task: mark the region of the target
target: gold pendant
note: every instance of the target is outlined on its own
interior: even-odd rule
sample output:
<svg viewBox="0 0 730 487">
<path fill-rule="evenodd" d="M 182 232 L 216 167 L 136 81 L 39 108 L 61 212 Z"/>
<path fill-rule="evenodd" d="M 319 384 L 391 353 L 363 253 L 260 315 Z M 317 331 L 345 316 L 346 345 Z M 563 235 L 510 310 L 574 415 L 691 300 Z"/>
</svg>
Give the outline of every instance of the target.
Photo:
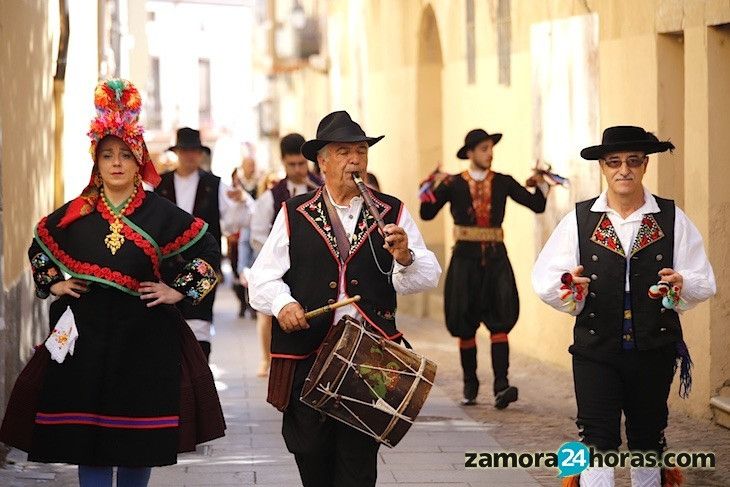
<svg viewBox="0 0 730 487">
<path fill-rule="evenodd" d="M 113 256 L 116 253 L 125 241 L 124 237 L 121 235 L 120 230 L 124 227 L 117 217 L 113 223 L 109 226 L 111 233 L 106 236 L 104 241 L 107 247 L 111 252 Z"/>
</svg>

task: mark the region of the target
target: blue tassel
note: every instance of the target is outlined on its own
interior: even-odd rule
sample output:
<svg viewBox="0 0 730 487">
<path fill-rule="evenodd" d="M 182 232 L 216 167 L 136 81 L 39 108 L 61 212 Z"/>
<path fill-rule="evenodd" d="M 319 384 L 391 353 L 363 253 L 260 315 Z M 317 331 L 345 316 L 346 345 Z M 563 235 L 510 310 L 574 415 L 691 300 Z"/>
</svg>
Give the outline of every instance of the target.
<svg viewBox="0 0 730 487">
<path fill-rule="evenodd" d="M 675 371 L 678 364 L 680 368 L 680 375 L 679 394 L 684 400 L 688 397 L 691 390 L 692 381 L 691 370 L 693 363 L 687 346 L 683 339 L 677 343 L 677 363 L 675 366 Z"/>
</svg>

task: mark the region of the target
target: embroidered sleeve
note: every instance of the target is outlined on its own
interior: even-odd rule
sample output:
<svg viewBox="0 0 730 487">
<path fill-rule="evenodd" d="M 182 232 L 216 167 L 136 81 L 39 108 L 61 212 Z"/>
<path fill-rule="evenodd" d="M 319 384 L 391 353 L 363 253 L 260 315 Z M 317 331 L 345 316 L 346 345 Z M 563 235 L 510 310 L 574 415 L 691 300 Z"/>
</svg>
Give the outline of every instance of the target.
<svg viewBox="0 0 730 487">
<path fill-rule="evenodd" d="M 193 304 L 199 304 L 203 299 L 213 288 L 216 284 L 218 280 L 215 270 L 209 263 L 204 260 L 199 258 L 195 258 L 184 266 L 183 270 L 175 279 L 172 284 L 172 287 L 192 300 Z"/>
<path fill-rule="evenodd" d="M 33 277 L 36 289 L 35 293 L 38 298 L 45 299 L 51 294 L 50 289 L 52 285 L 65 279 L 60 269 L 38 245 L 34 243 L 29 250 L 29 255 Z"/>
<path fill-rule="evenodd" d="M 161 229 L 159 241 L 162 258 L 160 269 L 163 281 L 184 295 L 194 304 L 199 304 L 214 287 L 218 281 L 218 275 L 220 271 L 221 251 L 221 244 L 207 231 L 208 225 L 201 219 L 188 214 L 166 200 L 160 204 L 161 211 L 166 211 L 166 220 L 165 227 Z"/>
</svg>

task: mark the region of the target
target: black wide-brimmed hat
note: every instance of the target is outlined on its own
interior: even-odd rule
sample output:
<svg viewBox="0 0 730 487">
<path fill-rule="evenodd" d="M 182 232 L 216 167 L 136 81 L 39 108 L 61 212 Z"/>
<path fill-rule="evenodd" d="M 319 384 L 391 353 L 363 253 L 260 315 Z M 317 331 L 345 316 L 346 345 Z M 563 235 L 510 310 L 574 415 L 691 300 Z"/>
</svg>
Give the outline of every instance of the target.
<svg viewBox="0 0 730 487">
<path fill-rule="evenodd" d="M 604 129 L 601 144 L 584 148 L 580 153 L 581 157 L 587 160 L 597 160 L 612 152 L 625 151 L 640 151 L 647 155 L 674 149 L 676 147 L 669 141 L 661 141 L 652 133 L 640 127 L 634 126 L 615 126 Z"/>
<path fill-rule="evenodd" d="M 372 146 L 385 136 L 373 137 L 368 137 L 358 123 L 354 122 L 346 111 L 335 111 L 325 116 L 318 125 L 317 131 L 315 139 L 307 141 L 302 145 L 301 152 L 308 160 L 317 162 L 317 153 L 321 148 L 330 143 L 337 142 L 351 143 L 362 142 L 367 142 L 368 146 Z"/>
<path fill-rule="evenodd" d="M 457 152 L 457 158 L 462 159 L 468 159 L 467 153 L 483 141 L 491 139 L 495 145 L 501 140 L 503 134 L 499 133 L 490 134 L 482 129 L 475 129 L 470 131 L 469 131 L 465 137 L 464 144 Z"/>
<path fill-rule="evenodd" d="M 188 127 L 184 127 L 177 130 L 176 137 L 176 141 L 175 145 L 169 147 L 167 150 L 182 149 L 200 149 L 209 155 L 212 153 L 209 147 L 202 145 L 199 131 Z"/>
</svg>

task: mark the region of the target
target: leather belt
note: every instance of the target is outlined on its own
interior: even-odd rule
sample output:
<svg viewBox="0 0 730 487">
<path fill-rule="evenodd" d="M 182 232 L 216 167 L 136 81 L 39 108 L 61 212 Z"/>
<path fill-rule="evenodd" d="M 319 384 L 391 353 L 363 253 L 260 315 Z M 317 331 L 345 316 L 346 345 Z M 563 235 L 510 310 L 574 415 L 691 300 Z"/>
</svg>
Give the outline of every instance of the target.
<svg viewBox="0 0 730 487">
<path fill-rule="evenodd" d="M 454 225 L 453 229 L 454 239 L 458 241 L 483 242 L 503 242 L 503 229 L 498 227 L 479 227 Z"/>
</svg>

